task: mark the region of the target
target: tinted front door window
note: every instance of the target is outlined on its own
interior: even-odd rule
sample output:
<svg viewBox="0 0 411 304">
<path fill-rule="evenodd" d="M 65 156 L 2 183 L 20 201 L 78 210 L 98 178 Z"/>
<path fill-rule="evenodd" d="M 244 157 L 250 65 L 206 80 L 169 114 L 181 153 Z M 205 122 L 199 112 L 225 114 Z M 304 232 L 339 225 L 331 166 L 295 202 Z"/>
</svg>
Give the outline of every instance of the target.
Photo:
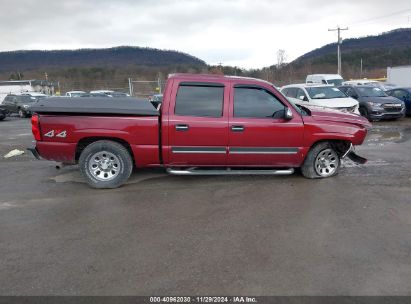
<svg viewBox="0 0 411 304">
<path fill-rule="evenodd" d="M 234 117 L 255 118 L 268 118 L 275 117 L 277 113 L 284 112 L 284 106 L 275 96 L 271 94 L 267 91 L 263 89 L 257 88 L 235 88 L 234 101 Z"/>
</svg>

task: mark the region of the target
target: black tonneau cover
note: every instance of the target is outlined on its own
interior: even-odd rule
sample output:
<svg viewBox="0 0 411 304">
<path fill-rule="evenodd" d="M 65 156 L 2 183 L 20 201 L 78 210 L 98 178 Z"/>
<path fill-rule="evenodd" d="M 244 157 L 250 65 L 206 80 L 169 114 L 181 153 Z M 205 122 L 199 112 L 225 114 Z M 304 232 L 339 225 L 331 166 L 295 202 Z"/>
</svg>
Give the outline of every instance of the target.
<svg viewBox="0 0 411 304">
<path fill-rule="evenodd" d="M 74 114 L 102 114 L 107 115 L 111 114 L 118 115 L 153 116 L 159 116 L 159 113 L 149 101 L 130 97 L 113 98 L 103 97 L 80 97 L 76 98 L 62 97 L 51 97 L 42 99 L 31 106 L 30 111 L 41 114 L 49 113 Z"/>
</svg>

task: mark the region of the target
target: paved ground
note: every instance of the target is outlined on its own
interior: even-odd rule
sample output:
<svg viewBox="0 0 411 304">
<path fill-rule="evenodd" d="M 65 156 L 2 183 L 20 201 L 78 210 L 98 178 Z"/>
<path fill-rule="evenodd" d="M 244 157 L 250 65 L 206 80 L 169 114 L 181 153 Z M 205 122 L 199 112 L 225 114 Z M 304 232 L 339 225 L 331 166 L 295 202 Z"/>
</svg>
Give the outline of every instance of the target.
<svg viewBox="0 0 411 304">
<path fill-rule="evenodd" d="M 13 118 L 0 123 L 0 295 L 11 295 L 230 295 L 411 295 L 411 118 L 395 121 L 376 123 L 365 144 L 357 150 L 370 160 L 366 166 L 357 166 L 347 162 L 338 177 L 321 180 L 307 180 L 297 174 L 286 177 L 170 177 L 161 171 L 147 171 L 134 174 L 128 185 L 116 190 L 92 190 L 83 182 L 75 167 L 67 167 L 57 172 L 52 162 L 38 161 L 28 154 L 8 159 L 2 158 L 8 151 L 30 145 L 31 140 L 29 120 Z"/>
</svg>

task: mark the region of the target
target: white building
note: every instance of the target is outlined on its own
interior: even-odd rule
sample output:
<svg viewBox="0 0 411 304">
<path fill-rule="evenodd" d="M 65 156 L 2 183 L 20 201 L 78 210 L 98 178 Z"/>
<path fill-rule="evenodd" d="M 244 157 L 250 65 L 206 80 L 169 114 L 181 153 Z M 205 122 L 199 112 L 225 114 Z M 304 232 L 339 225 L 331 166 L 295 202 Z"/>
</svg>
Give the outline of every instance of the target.
<svg viewBox="0 0 411 304">
<path fill-rule="evenodd" d="M 407 87 L 411 86 L 411 66 L 398 66 L 394 67 L 388 67 L 387 70 L 387 82 L 394 84 L 398 86 L 403 86 Z"/>
<path fill-rule="evenodd" d="M 0 81 L 0 103 L 2 103 L 6 95 L 11 94 L 19 94 L 27 92 L 36 92 L 43 93 L 47 95 L 54 95 L 57 84 L 49 81 L 41 80 L 19 80 L 17 81 Z"/>
</svg>

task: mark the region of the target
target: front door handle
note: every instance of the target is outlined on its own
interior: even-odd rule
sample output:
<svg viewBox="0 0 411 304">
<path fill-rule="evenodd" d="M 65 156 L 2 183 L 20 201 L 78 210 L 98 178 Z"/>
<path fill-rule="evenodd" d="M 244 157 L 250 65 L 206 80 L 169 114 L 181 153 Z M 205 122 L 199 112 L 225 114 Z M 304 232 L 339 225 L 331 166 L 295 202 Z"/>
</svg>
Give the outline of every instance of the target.
<svg viewBox="0 0 411 304">
<path fill-rule="evenodd" d="M 232 127 L 231 125 L 231 130 L 234 132 L 243 132 L 245 128 L 243 127 L 245 126 L 239 125 L 233 125 Z"/>
<path fill-rule="evenodd" d="M 179 124 L 175 126 L 176 131 L 187 131 L 189 130 L 189 126 L 185 124 Z"/>
</svg>

